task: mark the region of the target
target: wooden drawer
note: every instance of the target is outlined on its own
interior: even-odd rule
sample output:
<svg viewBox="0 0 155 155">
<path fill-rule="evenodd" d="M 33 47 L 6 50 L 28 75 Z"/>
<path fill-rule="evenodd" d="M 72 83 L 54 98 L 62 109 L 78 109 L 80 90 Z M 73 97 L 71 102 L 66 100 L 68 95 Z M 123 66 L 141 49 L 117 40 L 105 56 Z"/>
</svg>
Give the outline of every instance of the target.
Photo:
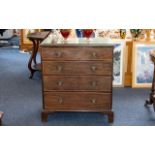
<svg viewBox="0 0 155 155">
<path fill-rule="evenodd" d="M 113 51 L 112 53 L 113 49 L 112 47 L 104 47 L 106 48 L 100 47 L 72 47 L 62 48 L 64 47 L 58 48 L 54 47 L 52 48 L 44 48 L 41 53 L 42 60 L 104 60 L 111 61 L 112 59 Z"/>
<path fill-rule="evenodd" d="M 85 62 L 81 61 L 63 61 L 59 62 L 51 61 L 43 61 L 43 74 L 48 75 L 55 75 L 53 74 L 60 75 L 93 75 L 112 75 L 112 70 L 111 72 L 112 65 L 113 64 L 109 62 L 105 62 L 99 61 L 100 62 L 93 61 L 89 61 Z"/>
<path fill-rule="evenodd" d="M 44 95 L 44 108 L 47 110 L 51 110 L 56 111 L 54 110 L 61 111 L 69 111 L 76 110 L 74 111 L 81 110 L 91 110 L 100 111 L 107 110 L 111 109 L 111 105 L 112 95 L 109 93 L 77 93 L 79 92 L 74 93 L 68 92 L 70 93 L 61 93 L 49 92 L 45 92 Z"/>
<path fill-rule="evenodd" d="M 45 91 L 100 91 L 111 92 L 112 89 L 111 76 L 76 76 L 57 76 L 43 76 L 44 90 Z"/>
</svg>

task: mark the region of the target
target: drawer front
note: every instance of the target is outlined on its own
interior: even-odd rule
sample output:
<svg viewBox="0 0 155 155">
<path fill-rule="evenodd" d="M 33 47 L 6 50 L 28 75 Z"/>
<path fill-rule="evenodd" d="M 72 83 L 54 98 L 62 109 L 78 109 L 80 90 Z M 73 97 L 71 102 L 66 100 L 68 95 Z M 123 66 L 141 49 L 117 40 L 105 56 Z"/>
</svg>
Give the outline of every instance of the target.
<svg viewBox="0 0 155 155">
<path fill-rule="evenodd" d="M 93 110 L 100 111 L 107 110 L 111 109 L 112 95 L 109 93 L 72 93 L 59 93 L 45 92 L 44 95 L 44 108 L 47 110 L 61 110 L 59 111 L 67 110 L 65 111 L 74 110 Z"/>
<path fill-rule="evenodd" d="M 51 48 L 47 48 L 43 47 L 42 50 L 41 54 L 42 60 L 105 60 L 109 61 L 112 60 L 113 51 L 113 47 L 81 47 L 70 47 L 56 48 L 56 47 Z"/>
<path fill-rule="evenodd" d="M 45 91 L 100 91 L 111 92 L 112 88 L 112 82 L 111 76 L 102 76 L 104 77 L 98 76 L 71 76 L 73 77 L 67 76 L 62 77 L 60 76 L 43 76 L 44 90 Z"/>
<path fill-rule="evenodd" d="M 60 61 L 62 62 L 47 61 L 43 61 L 43 74 L 50 75 L 55 75 L 53 74 L 60 75 L 93 75 L 112 75 L 112 63 L 108 62 L 103 62 L 89 61 L 85 62 L 81 61 L 82 62 L 76 61 L 67 62 L 63 61 L 65 62 Z"/>
</svg>

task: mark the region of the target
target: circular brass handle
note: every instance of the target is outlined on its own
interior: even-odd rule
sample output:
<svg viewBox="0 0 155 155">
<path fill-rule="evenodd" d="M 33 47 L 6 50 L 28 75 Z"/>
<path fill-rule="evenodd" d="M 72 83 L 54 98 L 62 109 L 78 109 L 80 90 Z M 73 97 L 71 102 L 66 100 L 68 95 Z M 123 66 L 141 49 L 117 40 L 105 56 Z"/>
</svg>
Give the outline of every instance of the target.
<svg viewBox="0 0 155 155">
<path fill-rule="evenodd" d="M 96 99 L 92 98 L 94 99 L 91 99 L 91 103 L 94 103 L 92 104 L 96 103 Z"/>
<path fill-rule="evenodd" d="M 93 87 L 97 86 L 97 82 L 96 81 L 92 81 L 91 84 Z"/>
<path fill-rule="evenodd" d="M 58 83 L 58 86 L 62 86 L 63 85 L 63 81 L 58 81 L 57 85 Z"/>
<path fill-rule="evenodd" d="M 57 71 L 60 72 L 62 71 L 63 67 L 61 66 L 57 66 Z"/>
<path fill-rule="evenodd" d="M 59 58 L 60 56 L 61 58 L 62 53 L 60 52 L 55 52 L 55 56 Z"/>
<path fill-rule="evenodd" d="M 97 56 L 96 52 L 93 52 L 92 54 L 93 58 L 96 58 Z"/>
<path fill-rule="evenodd" d="M 96 71 L 97 67 L 95 66 L 91 66 L 91 70 L 94 71 Z"/>
<path fill-rule="evenodd" d="M 63 99 L 60 97 L 59 96 L 58 101 L 61 105 L 63 103 Z"/>
</svg>

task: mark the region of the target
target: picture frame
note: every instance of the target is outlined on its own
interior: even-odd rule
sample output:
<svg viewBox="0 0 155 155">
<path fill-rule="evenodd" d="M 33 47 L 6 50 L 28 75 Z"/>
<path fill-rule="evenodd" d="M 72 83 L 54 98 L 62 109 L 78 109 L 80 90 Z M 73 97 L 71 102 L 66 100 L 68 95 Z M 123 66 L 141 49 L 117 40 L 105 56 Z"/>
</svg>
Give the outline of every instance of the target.
<svg viewBox="0 0 155 155">
<path fill-rule="evenodd" d="M 120 39 L 114 39 L 116 40 L 112 40 L 111 42 L 115 47 L 114 46 L 113 61 L 113 86 L 116 87 L 123 87 L 124 85 L 124 72 L 125 66 L 124 68 L 125 64 L 124 66 L 125 59 L 126 55 L 125 57 L 125 52 L 124 52 L 126 48 L 126 42 L 124 40 Z"/>
<path fill-rule="evenodd" d="M 112 45 L 114 46 L 113 55 L 113 87 L 124 87 L 124 79 L 125 63 L 126 53 L 125 55 L 126 47 L 126 41 L 123 39 L 107 39 L 103 38 L 102 40 L 102 44 L 104 42 L 106 44 Z M 100 38 L 99 36 L 97 39 L 96 37 L 96 40 Z"/>
<path fill-rule="evenodd" d="M 132 88 L 150 88 L 152 86 L 153 74 L 154 69 L 153 62 L 151 60 L 150 55 L 150 51 L 155 50 L 155 43 L 154 41 L 142 42 L 144 41 L 138 42 L 138 41 L 133 43 L 133 47 L 132 70 Z"/>
</svg>

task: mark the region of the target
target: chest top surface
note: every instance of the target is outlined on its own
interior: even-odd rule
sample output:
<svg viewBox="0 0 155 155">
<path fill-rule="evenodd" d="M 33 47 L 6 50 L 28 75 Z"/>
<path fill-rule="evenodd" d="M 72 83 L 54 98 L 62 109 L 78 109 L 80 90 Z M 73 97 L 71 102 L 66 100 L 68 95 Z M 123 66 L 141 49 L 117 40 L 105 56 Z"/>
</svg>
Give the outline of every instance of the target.
<svg viewBox="0 0 155 155">
<path fill-rule="evenodd" d="M 64 41 L 64 39 L 60 37 L 58 38 L 59 37 L 52 35 L 54 34 L 49 34 L 49 36 L 44 40 L 43 41 L 40 46 L 43 47 L 109 47 L 114 48 L 113 42 L 112 44 L 110 40 L 108 40 L 101 38 L 92 38 L 88 39 L 84 38 L 68 38 L 68 39 Z"/>
</svg>

